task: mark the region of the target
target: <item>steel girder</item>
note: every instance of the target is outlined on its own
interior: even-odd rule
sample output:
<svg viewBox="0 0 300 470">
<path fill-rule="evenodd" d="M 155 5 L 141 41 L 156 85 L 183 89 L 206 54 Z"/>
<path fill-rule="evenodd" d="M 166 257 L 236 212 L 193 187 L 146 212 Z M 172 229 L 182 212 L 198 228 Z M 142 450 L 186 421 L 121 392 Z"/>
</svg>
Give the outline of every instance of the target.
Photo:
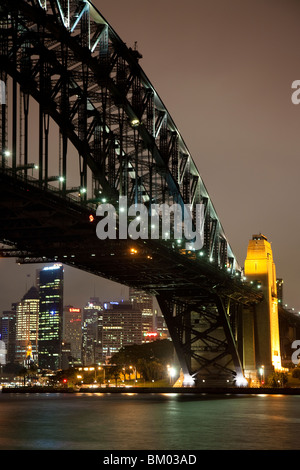
<svg viewBox="0 0 300 470">
<path fill-rule="evenodd" d="M 76 180 L 75 190 L 81 193 L 81 199 L 96 205 L 104 200 L 116 205 L 120 195 L 126 195 L 129 203 L 158 204 L 166 203 L 191 204 L 193 218 L 196 204 L 203 204 L 205 208 L 205 231 L 203 252 L 212 262 L 233 272 L 240 270 L 205 186 L 185 143 L 159 96 L 139 65 L 139 52 L 128 48 L 90 2 L 77 0 L 52 1 L 28 0 L 4 0 L 1 5 L 1 66 L 2 76 L 5 81 L 7 74 L 13 78 L 14 88 L 19 82 L 24 100 L 24 126 L 28 126 L 28 97 L 32 96 L 40 105 L 39 131 L 40 137 L 38 167 L 38 178 L 42 186 L 53 184 L 53 172 L 49 174 L 49 166 L 54 167 L 53 154 L 49 162 L 49 117 L 60 127 L 61 151 L 56 163 L 56 174 L 60 189 L 65 195 L 74 191 L 73 179 Z M 27 150 L 20 155 L 18 165 L 16 138 L 13 138 L 13 169 L 24 167 L 23 172 L 28 172 L 28 141 L 24 146 Z M 68 140 L 79 154 L 68 163 Z M 78 164 L 76 175 L 72 174 L 74 163 Z"/>
<path fill-rule="evenodd" d="M 202 296 L 199 292 L 191 296 L 184 292 L 173 294 L 161 293 L 157 298 L 158 302 L 163 313 L 174 344 L 183 373 L 186 384 L 193 383 L 205 387 L 218 384 L 224 387 L 238 383 L 243 377 L 243 368 L 240 353 L 242 338 L 238 334 L 240 323 L 241 304 L 232 299 L 213 293 L 209 294 L 202 291 Z"/>
<path fill-rule="evenodd" d="M 217 373 L 218 377 L 238 372 L 241 368 L 232 323 L 232 305 L 261 301 L 259 295 L 243 285 L 242 274 L 205 186 L 185 142 L 159 96 L 140 66 L 140 54 L 125 45 L 109 24 L 88 0 L 2 0 L 0 8 L 0 78 L 6 89 L 6 101 L 2 102 L 1 151 L 1 220 L 0 240 L 9 247 L 1 252 L 3 256 L 20 256 L 20 262 L 60 261 L 121 283 L 142 288 L 156 295 L 167 322 L 183 370 L 193 376 Z M 197 203 L 205 206 L 204 247 L 197 252 L 187 252 L 172 241 L 137 241 L 139 256 L 128 259 L 128 241 L 99 241 L 96 237 L 94 224 L 87 226 L 87 215 L 96 213 L 97 206 L 105 201 L 117 207 L 119 196 L 127 196 L 129 204 L 191 204 L 194 223 Z M 32 116 L 37 113 L 36 147 L 33 152 L 29 131 Z M 52 123 L 56 124 L 57 134 L 52 138 Z M 11 151 L 11 165 L 6 158 L 7 150 Z M 38 103 L 38 111 L 32 104 Z M 53 146 L 58 140 L 59 148 Z"/>
</svg>

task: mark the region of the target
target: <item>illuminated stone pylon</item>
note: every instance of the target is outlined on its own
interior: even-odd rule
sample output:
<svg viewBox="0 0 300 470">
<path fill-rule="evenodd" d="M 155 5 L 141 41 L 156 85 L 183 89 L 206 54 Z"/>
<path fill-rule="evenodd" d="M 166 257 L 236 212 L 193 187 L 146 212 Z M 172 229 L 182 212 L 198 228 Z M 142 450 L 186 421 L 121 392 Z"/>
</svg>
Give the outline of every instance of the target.
<svg viewBox="0 0 300 470">
<path fill-rule="evenodd" d="M 244 351 L 244 367 L 246 374 L 251 372 L 253 374 L 259 371 L 260 380 L 263 382 L 272 371 L 281 369 L 280 343 L 278 313 L 278 305 L 276 281 L 276 271 L 270 242 L 267 239 L 263 234 L 254 235 L 248 245 L 247 255 L 244 268 L 246 279 L 252 284 L 254 288 L 261 289 L 264 295 L 264 299 L 260 304 L 256 305 L 253 311 L 249 310 L 245 312 L 243 325 Z"/>
</svg>

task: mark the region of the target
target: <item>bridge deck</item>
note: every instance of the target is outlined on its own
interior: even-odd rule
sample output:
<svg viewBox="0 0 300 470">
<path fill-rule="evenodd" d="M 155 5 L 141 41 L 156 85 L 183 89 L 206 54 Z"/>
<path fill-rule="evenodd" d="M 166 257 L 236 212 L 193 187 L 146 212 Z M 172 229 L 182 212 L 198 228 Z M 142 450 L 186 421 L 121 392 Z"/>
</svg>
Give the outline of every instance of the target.
<svg viewBox="0 0 300 470">
<path fill-rule="evenodd" d="M 0 215 L 1 219 L 0 240 L 7 246 L 1 251 L 2 256 L 18 257 L 19 262 L 60 262 L 129 286 L 133 286 L 156 293 L 163 291 L 173 291 L 180 297 L 191 298 L 197 301 L 212 293 L 229 296 L 245 304 L 259 302 L 262 298 L 262 294 L 248 285 L 211 263 L 203 257 L 197 257 L 195 253 L 179 249 L 173 241 L 155 240 L 100 240 L 96 234 L 97 216 L 91 224 L 88 216 L 95 213 L 95 209 L 72 199 L 63 197 L 60 192 L 39 187 L 38 182 L 26 180 L 3 169 L 0 173 Z M 133 247 L 137 252 L 131 252 Z"/>
</svg>

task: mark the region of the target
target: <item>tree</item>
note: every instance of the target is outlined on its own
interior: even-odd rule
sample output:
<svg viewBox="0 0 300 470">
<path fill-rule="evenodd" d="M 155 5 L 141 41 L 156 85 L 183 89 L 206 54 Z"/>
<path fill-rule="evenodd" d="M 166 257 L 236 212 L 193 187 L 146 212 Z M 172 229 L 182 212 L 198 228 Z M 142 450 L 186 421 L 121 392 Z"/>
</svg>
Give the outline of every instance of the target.
<svg viewBox="0 0 300 470">
<path fill-rule="evenodd" d="M 288 381 L 288 378 L 287 373 L 281 372 L 273 372 L 268 378 L 268 386 L 273 388 L 284 387 Z"/>
<path fill-rule="evenodd" d="M 163 366 L 158 360 L 154 359 L 153 360 L 139 359 L 137 365 L 137 367 L 140 372 L 145 380 L 145 381 L 149 381 L 162 379 L 164 374 L 164 370 L 165 370 Z"/>
<path fill-rule="evenodd" d="M 70 368 L 70 369 L 63 370 L 59 370 L 54 374 L 56 375 L 52 376 L 50 380 L 54 386 L 58 383 L 66 385 L 71 387 L 71 386 L 75 385 L 78 381 L 77 376 L 77 371 L 74 369 Z"/>
<path fill-rule="evenodd" d="M 174 354 L 174 350 L 173 343 L 168 340 L 157 340 L 155 341 L 138 345 L 129 345 L 122 348 L 111 358 L 110 363 L 115 365 L 115 367 L 119 367 L 119 372 L 121 372 L 124 367 L 126 371 L 130 366 L 134 366 L 146 381 L 157 380 L 163 378 L 164 372 L 168 363 L 173 362 Z"/>
<path fill-rule="evenodd" d="M 120 349 L 120 351 L 113 356 L 110 361 L 111 364 L 120 364 L 124 366 L 132 364 L 132 365 L 136 365 L 139 359 L 144 359 L 148 360 L 156 358 L 160 363 L 165 364 L 173 361 L 174 354 L 174 350 L 173 343 L 168 340 L 157 340 L 152 342 L 146 343 L 139 345 L 135 344 L 126 346 Z"/>
<path fill-rule="evenodd" d="M 297 367 L 293 369 L 292 373 L 292 377 L 295 378 L 300 379 L 300 368 L 298 367 Z"/>
<path fill-rule="evenodd" d="M 19 370 L 18 375 L 21 377 L 23 377 L 23 383 L 25 387 L 26 382 L 26 378 L 28 374 L 28 371 L 26 367 L 23 367 Z"/>
<path fill-rule="evenodd" d="M 7 364 L 3 366 L 3 372 L 7 374 L 16 375 L 18 375 L 21 370 L 25 367 L 18 363 L 7 363 Z"/>
</svg>

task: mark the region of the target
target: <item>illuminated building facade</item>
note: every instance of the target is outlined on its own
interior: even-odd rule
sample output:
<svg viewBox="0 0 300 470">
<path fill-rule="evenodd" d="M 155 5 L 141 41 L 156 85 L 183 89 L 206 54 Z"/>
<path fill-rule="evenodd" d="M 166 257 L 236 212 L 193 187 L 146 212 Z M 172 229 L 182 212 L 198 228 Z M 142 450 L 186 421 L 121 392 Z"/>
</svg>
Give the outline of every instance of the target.
<svg viewBox="0 0 300 470">
<path fill-rule="evenodd" d="M 280 342 L 279 331 L 277 290 L 276 277 L 276 270 L 270 243 L 264 235 L 260 234 L 253 236 L 248 245 L 247 256 L 244 269 L 246 278 L 254 288 L 261 289 L 264 295 L 264 300 L 255 307 L 255 312 L 253 315 L 249 312 L 244 314 L 244 344 L 245 370 L 249 369 L 263 370 L 266 376 L 274 370 L 281 370 Z"/>
<path fill-rule="evenodd" d="M 70 343 L 70 354 L 73 359 L 81 360 L 82 338 L 82 313 L 81 308 L 70 306 L 65 306 L 63 310 L 63 343 Z"/>
<path fill-rule="evenodd" d="M 11 363 L 15 362 L 16 332 L 16 313 L 15 309 L 17 304 L 14 304 L 12 310 L 8 311 L 3 311 L 0 318 L 0 340 L 4 341 L 6 349 L 6 362 Z"/>
<path fill-rule="evenodd" d="M 102 333 L 103 311 L 103 307 L 98 297 L 92 297 L 87 303 L 83 310 L 82 337 L 82 361 L 85 366 L 94 364 L 102 360 Z"/>
<path fill-rule="evenodd" d="M 39 309 L 39 293 L 36 287 L 31 287 L 21 300 L 16 306 L 16 340 L 15 361 L 21 364 L 28 363 L 28 360 L 33 361 L 37 359 L 38 343 L 38 331 Z M 28 351 L 30 351 L 30 358 L 28 358 Z"/>
<path fill-rule="evenodd" d="M 6 352 L 7 354 L 5 343 L 0 338 L 0 372 L 1 370 L 1 366 L 2 366 L 6 364 Z"/>
<path fill-rule="evenodd" d="M 130 301 L 137 309 L 141 310 L 142 314 L 142 342 L 148 341 L 147 334 L 148 332 L 152 332 L 154 327 L 153 299 L 153 296 L 139 289 L 129 288 L 129 297 Z"/>
<path fill-rule="evenodd" d="M 62 265 L 57 264 L 43 268 L 40 272 L 39 285 L 40 301 L 39 324 L 38 347 L 38 361 L 40 369 L 47 369 L 56 370 L 61 367 L 62 324 L 63 314 L 63 275 L 64 271 Z"/>
<path fill-rule="evenodd" d="M 138 309 L 130 302 L 116 302 L 104 303 L 103 322 L 102 347 L 103 351 L 103 355 L 105 358 L 110 357 L 121 349 L 122 347 L 133 344 L 142 344 L 142 312 Z"/>
</svg>

